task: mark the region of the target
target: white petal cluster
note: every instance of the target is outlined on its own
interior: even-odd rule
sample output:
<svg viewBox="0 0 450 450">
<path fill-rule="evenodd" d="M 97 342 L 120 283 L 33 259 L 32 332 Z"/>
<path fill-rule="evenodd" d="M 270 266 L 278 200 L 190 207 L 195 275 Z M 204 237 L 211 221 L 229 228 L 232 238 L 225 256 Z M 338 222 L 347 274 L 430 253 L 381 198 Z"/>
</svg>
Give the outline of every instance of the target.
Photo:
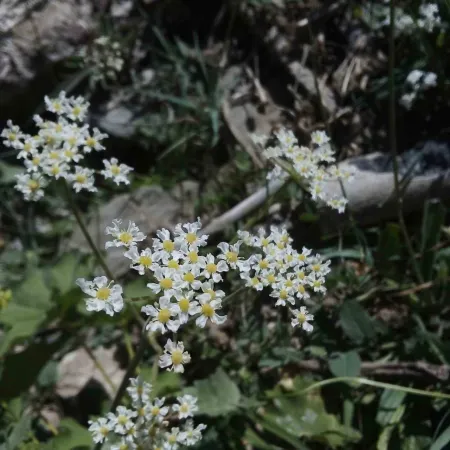
<svg viewBox="0 0 450 450">
<path fill-rule="evenodd" d="M 94 443 L 108 443 L 110 449 L 119 450 L 130 449 L 135 450 L 139 448 L 172 450 L 195 445 L 202 439 L 202 431 L 207 428 L 204 424 L 200 424 L 195 427 L 191 418 L 198 409 L 196 398 L 190 395 L 179 396 L 174 404 L 168 404 L 165 398 L 151 398 L 152 385 L 137 378 L 130 380 L 131 385 L 126 389 L 131 399 L 131 409 L 124 406 L 118 406 L 116 411 L 89 423 L 89 430 L 92 434 Z M 171 421 L 176 422 L 176 427 L 170 426 Z"/>
<path fill-rule="evenodd" d="M 424 91 L 432 87 L 437 86 L 437 75 L 432 72 L 425 72 L 421 70 L 415 69 L 409 73 L 406 79 L 405 83 L 405 87 L 407 91 L 400 99 L 400 104 L 409 110 L 412 106 L 418 96 Z"/>
<path fill-rule="evenodd" d="M 16 187 L 28 201 L 36 201 L 43 197 L 45 188 L 52 180 L 65 179 L 77 193 L 83 190 L 91 192 L 97 191 L 95 184 L 95 171 L 79 164 L 85 156 L 93 151 L 102 151 L 106 149 L 101 142 L 108 136 L 94 127 L 91 131 L 89 126 L 80 124 L 86 117 L 89 105 L 82 97 L 66 97 L 65 92 L 61 92 L 57 98 L 53 99 L 45 97 L 45 102 L 47 111 L 56 115 L 56 120 L 44 120 L 40 115 L 35 115 L 33 119 L 38 129 L 37 135 L 32 136 L 23 132 L 9 120 L 6 127 L 0 134 L 4 145 L 18 150 L 17 158 L 23 160 L 26 173 L 18 175 Z M 105 169 L 99 172 L 106 179 L 110 179 L 117 184 L 129 184 L 128 176 L 132 169 L 124 164 L 119 164 L 115 157 L 110 160 L 104 160 Z"/>
<path fill-rule="evenodd" d="M 310 249 L 303 248 L 301 254 L 292 247 L 292 239 L 286 230 L 271 226 L 270 233 L 266 233 L 264 229 L 260 229 L 257 235 L 253 235 L 247 232 L 238 232 L 239 236 L 246 245 L 261 251 L 253 255 L 241 264 L 241 279 L 245 280 L 247 286 L 257 290 L 267 287 L 271 290 L 270 296 L 275 299 L 275 306 L 288 306 L 296 318 L 291 322 L 293 326 L 299 326 L 307 332 L 313 331 L 313 327 L 310 323 L 313 319 L 313 315 L 309 314 L 304 305 L 298 309 L 297 304 L 308 298 L 314 293 L 326 293 L 325 278 L 330 271 L 330 261 L 324 261 L 320 255 L 313 255 Z"/>
<path fill-rule="evenodd" d="M 296 172 L 305 181 L 305 186 L 308 190 L 313 200 L 323 202 L 340 213 L 344 212 L 347 202 L 346 198 L 337 196 L 333 197 L 326 195 L 325 186 L 326 183 L 337 179 L 346 180 L 351 180 L 354 174 L 350 169 L 340 169 L 334 164 L 336 160 L 330 144 L 330 139 L 324 131 L 316 131 L 311 134 L 312 149 L 304 146 L 299 146 L 297 140 L 292 131 L 281 129 L 275 133 L 277 145 L 264 149 L 264 155 L 268 158 L 285 158 L 293 167 Z M 280 167 L 277 164 L 272 171 L 268 174 L 268 179 L 281 178 L 287 178 L 288 174 Z M 254 136 L 254 143 L 267 142 L 267 138 L 263 138 L 260 136 Z"/>
<path fill-rule="evenodd" d="M 121 286 L 117 284 L 113 285 L 113 281 L 108 282 L 107 276 L 100 276 L 102 277 L 97 277 L 92 281 L 88 281 L 82 278 L 77 279 L 76 283 L 84 293 L 91 297 L 86 299 L 86 309 L 89 311 L 94 311 L 98 312 L 104 310 L 108 315 L 112 316 L 123 309 L 124 304 L 122 295 L 123 291 Z"/>
</svg>

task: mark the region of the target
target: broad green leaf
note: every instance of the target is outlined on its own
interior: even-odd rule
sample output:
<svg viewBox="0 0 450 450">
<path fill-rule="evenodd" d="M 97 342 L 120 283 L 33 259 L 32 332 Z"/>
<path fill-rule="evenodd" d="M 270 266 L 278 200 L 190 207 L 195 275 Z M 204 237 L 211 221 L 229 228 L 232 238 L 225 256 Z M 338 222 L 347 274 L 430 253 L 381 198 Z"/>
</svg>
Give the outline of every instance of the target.
<svg viewBox="0 0 450 450">
<path fill-rule="evenodd" d="M 450 442 L 450 426 L 448 426 L 439 436 L 434 442 L 431 447 L 430 450 L 444 450 L 448 448 L 447 446 Z"/>
<path fill-rule="evenodd" d="M 391 425 L 384 428 L 378 438 L 377 443 L 376 450 L 388 450 L 389 448 L 389 442 L 391 438 L 393 432 L 395 428 L 395 426 Z"/>
<path fill-rule="evenodd" d="M 66 418 L 61 421 L 57 435 L 43 446 L 42 447 L 43 450 L 67 450 L 77 448 L 86 447 L 87 449 L 91 447 L 93 442 L 92 437 L 89 431 L 74 420 L 69 418 Z"/>
<path fill-rule="evenodd" d="M 28 389 L 34 384 L 39 373 L 55 352 L 64 344 L 67 336 L 62 336 L 58 339 L 54 340 L 50 343 L 42 342 L 30 345 L 20 353 L 10 354 L 4 359 L 0 382 L 0 398 L 4 400 L 12 399 Z"/>
<path fill-rule="evenodd" d="M 379 406 L 378 411 L 376 417 L 376 422 L 382 426 L 387 426 L 395 422 L 396 413 L 403 401 L 407 393 L 400 391 L 389 390 L 385 389 L 380 398 Z"/>
<path fill-rule="evenodd" d="M 350 377 L 356 377 L 360 375 L 361 361 L 359 356 L 356 351 L 349 351 L 351 352 L 341 353 L 336 357 L 329 360 L 329 366 L 330 370 L 334 376 L 339 377 L 345 376 Z"/>
<path fill-rule="evenodd" d="M 57 289 L 60 294 L 65 294 L 75 287 L 75 279 L 78 274 L 78 267 L 80 266 L 81 256 L 74 253 L 67 253 L 59 260 L 57 264 L 52 267 L 51 271 L 51 275 L 53 286 Z"/>
<path fill-rule="evenodd" d="M 4 161 L 0 161 L 0 184 L 7 184 L 16 182 L 16 175 L 24 173 L 24 169 L 22 167 L 5 163 Z"/>
<path fill-rule="evenodd" d="M 142 379 L 147 382 L 152 383 L 153 387 L 152 391 L 154 396 L 158 397 L 162 397 L 171 394 L 173 395 L 179 392 L 181 388 L 182 379 L 178 373 L 172 372 L 167 371 L 158 373 L 156 380 L 153 384 L 152 379 L 152 373 L 153 371 L 151 367 L 146 367 L 141 369 L 139 376 Z"/>
<path fill-rule="evenodd" d="M 245 441 L 253 447 L 262 450 L 274 450 L 278 448 L 274 446 L 269 444 L 265 441 L 251 428 L 247 428 L 244 437 Z"/>
<path fill-rule="evenodd" d="M 239 389 L 232 379 L 220 368 L 209 377 L 195 382 L 193 387 L 187 389 L 186 391 L 190 393 L 195 393 L 198 398 L 199 413 L 214 417 L 228 414 L 234 411 L 239 407 L 240 401 L 240 393 Z"/>
<path fill-rule="evenodd" d="M 344 303 L 341 308 L 340 315 L 340 322 L 346 335 L 356 343 L 361 343 L 365 340 L 373 340 L 376 336 L 375 329 L 371 318 L 361 305 L 355 301 L 351 300 Z"/>
<path fill-rule="evenodd" d="M 23 441 L 28 438 L 31 430 L 31 422 L 32 420 L 30 415 L 23 414 L 19 421 L 14 427 L 10 435 L 6 444 L 6 448 L 9 450 L 16 450 Z"/>
<path fill-rule="evenodd" d="M 51 297 L 51 291 L 45 278 L 42 270 L 35 268 L 28 275 L 25 279 L 13 292 L 14 303 L 42 310 L 48 310 L 51 305 L 50 299 Z"/>
</svg>

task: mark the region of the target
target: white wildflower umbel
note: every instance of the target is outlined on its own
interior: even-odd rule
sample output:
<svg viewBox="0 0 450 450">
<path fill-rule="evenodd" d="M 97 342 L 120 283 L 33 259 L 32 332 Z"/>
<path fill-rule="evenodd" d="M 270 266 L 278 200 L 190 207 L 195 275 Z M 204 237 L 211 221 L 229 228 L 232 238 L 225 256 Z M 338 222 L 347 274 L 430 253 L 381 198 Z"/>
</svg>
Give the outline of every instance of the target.
<svg viewBox="0 0 450 450">
<path fill-rule="evenodd" d="M 184 365 L 190 362 L 191 358 L 188 352 L 184 351 L 184 346 L 183 342 L 173 342 L 169 338 L 165 345 L 164 350 L 164 354 L 160 357 L 159 362 L 159 366 L 162 368 L 168 368 L 168 370 L 173 370 L 174 372 L 183 373 L 184 371 Z"/>
<path fill-rule="evenodd" d="M 137 416 L 137 412 L 129 409 L 123 406 L 118 406 L 115 414 L 109 412 L 107 416 L 109 420 L 109 426 L 115 433 L 125 435 L 130 429 L 134 427 L 133 419 Z"/>
<path fill-rule="evenodd" d="M 89 421 L 89 426 L 88 430 L 93 434 L 93 439 L 94 443 L 101 443 L 108 440 L 107 437 L 112 430 L 111 426 L 106 418 L 100 418 L 96 421 Z"/>
<path fill-rule="evenodd" d="M 163 334 L 168 330 L 175 332 L 177 331 L 180 325 L 180 321 L 177 319 L 173 319 L 177 314 L 178 310 L 175 304 L 171 303 L 169 298 L 163 296 L 153 305 L 147 305 L 142 307 L 141 311 L 152 318 L 151 319 L 147 326 L 147 330 L 154 332 L 159 331 Z"/>
<path fill-rule="evenodd" d="M 76 283 L 82 290 L 85 293 L 91 297 L 86 299 L 86 309 L 89 311 L 94 311 L 98 312 L 104 310 L 108 315 L 113 316 L 115 312 L 120 312 L 123 308 L 122 287 L 118 284 L 110 286 L 114 282 L 112 281 L 108 282 L 107 276 L 100 276 L 102 277 L 97 277 L 92 281 L 88 281 L 82 278 L 77 279 Z"/>
<path fill-rule="evenodd" d="M 132 269 L 137 270 L 140 275 L 144 275 L 146 270 L 150 270 L 153 263 L 159 261 L 159 254 L 152 253 L 151 249 L 147 248 L 139 252 L 136 246 L 131 246 L 123 255 L 128 258 L 133 262 L 130 266 Z"/>
<path fill-rule="evenodd" d="M 131 184 L 127 176 L 133 170 L 130 166 L 123 164 L 119 164 L 118 158 L 111 158 L 109 161 L 104 158 L 103 162 L 106 168 L 100 172 L 106 179 L 112 179 L 117 185 L 124 184 Z"/>
<path fill-rule="evenodd" d="M 181 397 L 177 397 L 178 403 L 173 404 L 172 410 L 178 414 L 178 418 L 181 419 L 185 418 L 192 417 L 198 409 L 197 402 L 197 398 L 190 395 L 185 395 Z"/>
<path fill-rule="evenodd" d="M 130 221 L 127 228 L 121 228 L 122 220 L 118 219 L 114 219 L 112 227 L 106 227 L 106 234 L 114 236 L 114 240 L 106 242 L 105 249 L 112 247 L 126 247 L 128 248 L 135 245 L 138 242 L 143 241 L 146 237 L 139 229 L 134 222 Z"/>
</svg>

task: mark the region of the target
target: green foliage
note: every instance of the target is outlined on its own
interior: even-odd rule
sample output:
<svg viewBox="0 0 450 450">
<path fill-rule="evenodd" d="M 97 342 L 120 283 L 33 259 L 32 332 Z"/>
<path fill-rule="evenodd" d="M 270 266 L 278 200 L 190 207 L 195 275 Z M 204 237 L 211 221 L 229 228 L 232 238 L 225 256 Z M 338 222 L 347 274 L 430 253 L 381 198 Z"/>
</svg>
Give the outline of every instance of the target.
<svg viewBox="0 0 450 450">
<path fill-rule="evenodd" d="M 365 310 L 356 301 L 353 300 L 347 301 L 342 305 L 340 312 L 340 322 L 345 334 L 356 343 L 360 344 L 364 341 L 374 340 L 376 336 L 375 328 L 372 321 L 372 320 Z"/>
<path fill-rule="evenodd" d="M 59 426 L 58 434 L 47 442 L 42 448 L 42 450 L 65 450 L 69 449 L 84 450 L 90 448 L 92 444 L 92 438 L 87 429 L 72 419 L 68 418 L 62 420 Z"/>
<path fill-rule="evenodd" d="M 356 377 L 360 375 L 361 361 L 359 356 L 356 351 L 349 351 L 351 352 L 341 353 L 336 356 L 336 357 L 329 360 L 329 366 L 330 370 L 334 376 L 339 377 L 347 376 L 348 377 Z"/>
</svg>

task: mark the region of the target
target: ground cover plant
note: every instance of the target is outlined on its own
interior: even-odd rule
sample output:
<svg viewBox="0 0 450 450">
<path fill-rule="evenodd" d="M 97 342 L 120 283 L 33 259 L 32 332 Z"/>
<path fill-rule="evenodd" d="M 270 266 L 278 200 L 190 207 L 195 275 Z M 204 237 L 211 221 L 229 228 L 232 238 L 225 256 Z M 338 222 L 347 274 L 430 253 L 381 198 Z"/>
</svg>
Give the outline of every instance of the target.
<svg viewBox="0 0 450 450">
<path fill-rule="evenodd" d="M 204 6 L 201 2 L 116 0 L 97 3 L 86 1 L 70 5 L 88 11 L 90 32 L 86 40 L 70 35 L 72 48 L 58 61 L 46 61 L 50 82 L 33 81 L 33 94 L 18 112 L 13 103 L 0 111 L 0 448 L 5 449 L 264 449 L 446 449 L 450 445 L 449 380 L 449 271 L 448 172 L 450 164 L 447 69 L 449 2 L 387 1 L 353 2 L 230 0 Z M 3 27 L 29 22 L 37 46 L 46 44 L 36 18 L 49 3 L 21 5 L 11 0 Z M 14 44 L 13 33 L 0 37 L 6 53 Z"/>
</svg>

